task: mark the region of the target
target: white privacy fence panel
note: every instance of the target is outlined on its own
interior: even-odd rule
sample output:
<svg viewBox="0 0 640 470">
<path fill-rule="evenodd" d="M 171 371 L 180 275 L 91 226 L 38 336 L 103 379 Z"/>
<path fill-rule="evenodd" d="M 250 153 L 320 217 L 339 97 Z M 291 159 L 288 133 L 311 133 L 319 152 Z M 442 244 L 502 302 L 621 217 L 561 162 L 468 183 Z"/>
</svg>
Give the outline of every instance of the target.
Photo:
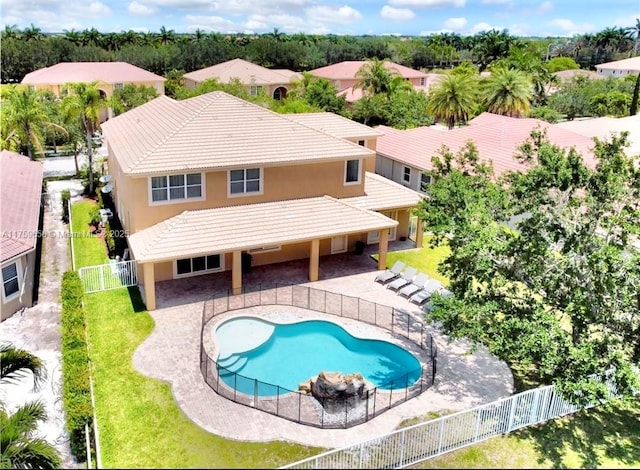
<svg viewBox="0 0 640 470">
<path fill-rule="evenodd" d="M 134 286 L 138 285 L 136 260 L 129 260 L 105 264 L 80 268 L 78 272 L 83 284 L 86 293 L 98 292 L 108 290 L 126 287 Z"/>
<path fill-rule="evenodd" d="M 528 426 L 544 422 L 577 411 L 582 408 L 564 400 L 552 385 L 527 391 L 490 403 L 396 431 L 389 434 L 346 447 L 327 452 L 286 466 L 281 468 L 309 469 L 324 468 L 350 468 L 363 469 L 398 468 L 413 464 L 466 446 Z"/>
</svg>

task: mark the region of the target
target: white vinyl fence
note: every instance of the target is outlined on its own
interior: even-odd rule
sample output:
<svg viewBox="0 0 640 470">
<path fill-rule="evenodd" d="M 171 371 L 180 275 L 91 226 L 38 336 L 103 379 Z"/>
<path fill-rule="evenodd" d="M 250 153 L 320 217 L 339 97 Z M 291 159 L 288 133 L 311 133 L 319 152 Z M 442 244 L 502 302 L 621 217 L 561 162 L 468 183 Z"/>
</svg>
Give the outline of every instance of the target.
<svg viewBox="0 0 640 470">
<path fill-rule="evenodd" d="M 392 432 L 388 434 L 353 445 L 323 453 L 288 465 L 281 468 L 310 469 L 344 468 L 365 469 L 399 468 L 420 462 L 447 452 L 457 449 L 528 426 L 544 422 L 579 410 L 583 407 L 574 405 L 563 399 L 554 386 L 550 385 L 522 392 L 500 400 Z"/>
<path fill-rule="evenodd" d="M 98 292 L 108 290 L 126 287 L 134 286 L 138 285 L 136 260 L 128 260 L 100 265 L 84 267 L 79 269 L 78 272 L 83 284 L 86 293 Z"/>
</svg>

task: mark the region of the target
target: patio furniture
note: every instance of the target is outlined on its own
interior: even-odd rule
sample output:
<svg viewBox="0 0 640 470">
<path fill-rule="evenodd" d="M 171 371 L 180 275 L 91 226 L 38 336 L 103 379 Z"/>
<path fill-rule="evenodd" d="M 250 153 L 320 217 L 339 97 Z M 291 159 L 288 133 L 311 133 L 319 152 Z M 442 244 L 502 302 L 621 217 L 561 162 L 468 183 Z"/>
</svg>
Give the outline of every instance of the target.
<svg viewBox="0 0 640 470">
<path fill-rule="evenodd" d="M 411 283 L 416 275 L 417 273 L 417 269 L 412 267 L 408 267 L 399 277 L 388 284 L 386 288 L 396 291 Z"/>
<path fill-rule="evenodd" d="M 421 305 L 428 300 L 429 300 L 434 292 L 443 287 L 441 283 L 435 279 L 431 279 L 424 285 L 423 289 L 415 293 L 410 297 L 410 301 L 418 305 Z"/>
<path fill-rule="evenodd" d="M 375 281 L 379 282 L 383 285 L 399 277 L 406 264 L 398 259 L 390 269 L 388 269 L 376 276 Z"/>
<path fill-rule="evenodd" d="M 418 273 L 415 279 L 409 284 L 405 286 L 397 292 L 399 295 L 404 296 L 408 298 L 417 292 L 422 290 L 427 283 L 431 278 L 427 275 L 423 273 Z"/>
</svg>

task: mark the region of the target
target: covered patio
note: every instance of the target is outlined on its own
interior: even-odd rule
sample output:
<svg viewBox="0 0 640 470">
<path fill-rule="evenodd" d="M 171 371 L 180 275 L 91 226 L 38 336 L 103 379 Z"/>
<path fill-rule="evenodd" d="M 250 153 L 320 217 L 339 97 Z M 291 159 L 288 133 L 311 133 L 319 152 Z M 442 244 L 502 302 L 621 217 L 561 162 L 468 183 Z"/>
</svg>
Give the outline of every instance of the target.
<svg viewBox="0 0 640 470">
<path fill-rule="evenodd" d="M 148 310 L 156 309 L 156 271 L 163 273 L 161 279 L 175 278 L 177 260 L 199 257 L 219 256 L 219 272 L 225 272 L 225 258 L 229 259 L 231 266 L 231 289 L 233 293 L 241 293 L 243 284 L 242 254 L 250 250 L 265 247 L 277 247 L 277 257 L 269 264 L 295 259 L 308 265 L 308 275 L 306 281 L 317 281 L 319 277 L 321 254 L 341 252 L 348 254 L 350 245 L 361 239 L 362 234 L 378 231 L 379 240 L 376 245 L 378 254 L 377 269 L 385 269 L 389 230 L 397 226 L 398 222 L 379 213 L 327 196 L 319 197 L 186 212 L 130 236 L 129 243 L 134 256 L 142 268 L 145 302 Z M 338 240 L 339 250 L 334 250 L 334 240 Z M 173 276 L 166 274 L 172 268 Z"/>
</svg>

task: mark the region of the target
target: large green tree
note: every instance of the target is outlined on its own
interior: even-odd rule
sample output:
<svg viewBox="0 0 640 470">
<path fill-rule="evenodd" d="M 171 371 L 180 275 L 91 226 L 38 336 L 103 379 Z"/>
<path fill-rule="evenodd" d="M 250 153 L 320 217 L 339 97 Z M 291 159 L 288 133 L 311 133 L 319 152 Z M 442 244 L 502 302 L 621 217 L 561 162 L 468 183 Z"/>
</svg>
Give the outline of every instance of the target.
<svg viewBox="0 0 640 470">
<path fill-rule="evenodd" d="M 575 151 L 565 151 L 549 143 L 544 134 L 536 131 L 522 147 L 518 157 L 530 165 L 529 171 L 508 174 L 502 179 L 495 179 L 490 166 L 480 163 L 474 147 L 470 145 L 455 155 L 445 151 L 434 159 L 434 181 L 419 213 L 436 244 L 447 243 L 452 251 L 440 268 L 451 280 L 452 298 L 434 298 L 429 320 L 442 322 L 445 332 L 455 338 L 464 337 L 486 344 L 491 351 L 509 362 L 520 382 L 555 383 L 567 398 L 579 403 L 609 398 L 608 379 L 621 395 L 629 397 L 640 385 L 636 368 L 640 363 L 640 252 L 637 245 L 640 228 L 640 158 L 625 155 L 626 136 L 614 137 L 608 142 L 596 141 L 597 167 L 589 168 Z"/>
<path fill-rule="evenodd" d="M 20 407 L 11 415 L 7 414 L 4 404 L 0 404 L 0 468 L 47 469 L 60 468 L 62 462 L 60 456 L 55 448 L 45 440 L 34 436 L 38 422 L 46 419 L 45 407 L 42 402 L 36 401 Z M 32 375 L 35 388 L 39 386 L 46 377 L 46 373 L 42 361 L 36 356 L 25 350 L 19 349 L 10 344 L 6 343 L 0 346 L 0 382 L 10 383 L 28 375 Z"/>
<path fill-rule="evenodd" d="M 89 169 L 89 194 L 93 193 L 94 188 L 93 159 L 93 135 L 99 127 L 99 122 L 100 110 L 108 104 L 102 97 L 96 82 L 91 83 L 75 83 L 69 84 L 69 94 L 63 99 L 62 106 L 63 114 L 67 120 L 75 120 L 84 133 Z"/>
<path fill-rule="evenodd" d="M 500 67 L 493 70 L 490 76 L 485 79 L 482 84 L 482 95 L 484 103 L 488 111 L 493 113 L 515 117 L 521 117 L 525 115 L 529 112 L 533 95 L 533 85 L 528 74 L 522 71 L 511 68 Z"/>
<path fill-rule="evenodd" d="M 474 75 L 463 73 L 449 73 L 436 85 L 429 91 L 429 99 L 427 105 L 427 111 L 436 121 L 445 121 L 450 130 L 459 122 L 466 122 L 471 118 L 476 107 L 477 91 L 477 81 Z"/>
</svg>

